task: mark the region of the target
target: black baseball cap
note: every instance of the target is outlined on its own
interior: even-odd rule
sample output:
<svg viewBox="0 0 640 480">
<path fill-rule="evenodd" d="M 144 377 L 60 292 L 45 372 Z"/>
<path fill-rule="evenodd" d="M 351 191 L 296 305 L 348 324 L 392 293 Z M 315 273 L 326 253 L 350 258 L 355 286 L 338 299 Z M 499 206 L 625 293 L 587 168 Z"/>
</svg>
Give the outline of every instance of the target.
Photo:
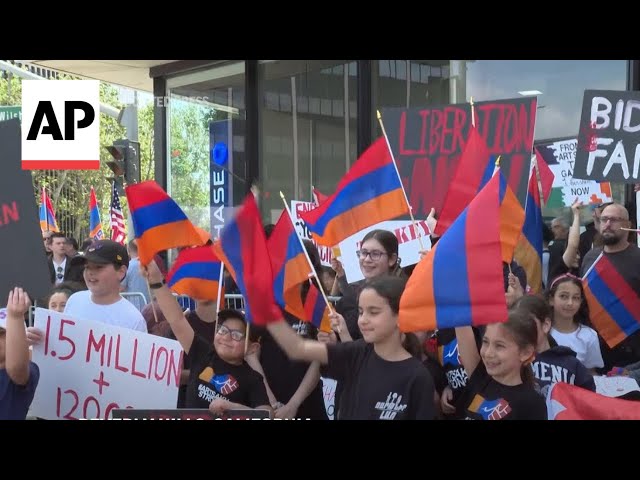
<svg viewBox="0 0 640 480">
<path fill-rule="evenodd" d="M 129 266 L 129 257 L 125 246 L 117 242 L 110 240 L 96 240 L 86 250 L 83 255 L 78 255 L 71 260 L 71 264 L 84 264 L 88 261 L 99 264 L 113 264 L 118 267 L 122 265 Z"/>
</svg>

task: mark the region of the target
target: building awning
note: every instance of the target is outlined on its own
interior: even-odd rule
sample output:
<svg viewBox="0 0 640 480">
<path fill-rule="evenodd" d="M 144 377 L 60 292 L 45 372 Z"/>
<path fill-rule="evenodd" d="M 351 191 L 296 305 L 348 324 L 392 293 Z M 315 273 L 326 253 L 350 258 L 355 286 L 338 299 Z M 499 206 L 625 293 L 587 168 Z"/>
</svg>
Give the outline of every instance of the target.
<svg viewBox="0 0 640 480">
<path fill-rule="evenodd" d="M 97 80 L 138 90 L 149 92 L 153 92 L 153 80 L 150 76 L 150 68 L 175 62 L 178 60 L 19 60 L 19 62 L 32 64 L 60 72 L 84 78 Z"/>
</svg>

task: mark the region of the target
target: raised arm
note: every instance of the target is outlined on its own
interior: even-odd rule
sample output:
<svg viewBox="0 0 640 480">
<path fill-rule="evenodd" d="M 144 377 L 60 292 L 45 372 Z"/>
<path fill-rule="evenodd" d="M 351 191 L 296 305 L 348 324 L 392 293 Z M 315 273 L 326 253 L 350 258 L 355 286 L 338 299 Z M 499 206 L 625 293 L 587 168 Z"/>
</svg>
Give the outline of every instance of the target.
<svg viewBox="0 0 640 480">
<path fill-rule="evenodd" d="M 316 361 L 322 364 L 327 364 L 328 360 L 327 346 L 323 343 L 313 340 L 307 340 L 300 337 L 289 325 L 285 320 L 268 324 L 267 327 L 272 336 L 280 346 L 290 359 L 312 362 Z"/>
<path fill-rule="evenodd" d="M 572 268 L 576 261 L 579 249 L 580 233 L 580 209 L 582 206 L 582 202 L 576 200 L 571 207 L 573 214 L 573 221 L 569 231 L 566 249 L 562 257 L 563 261 L 568 268 Z"/>
<path fill-rule="evenodd" d="M 140 265 L 140 269 L 142 276 L 146 278 L 150 285 L 155 285 L 162 284 L 161 288 L 152 288 L 160 308 L 171 328 L 176 338 L 182 346 L 184 352 L 188 354 L 194 338 L 194 330 L 186 319 L 178 302 L 170 290 L 164 283 L 163 277 L 155 261 L 151 261 L 148 266 Z"/>
<path fill-rule="evenodd" d="M 474 333 L 472 327 L 469 326 L 465 327 L 459 327 L 455 328 L 458 345 L 458 349 L 460 360 L 468 375 L 470 378 L 481 360 L 480 354 L 477 347 Z"/>
<path fill-rule="evenodd" d="M 30 371 L 29 366 L 29 349 L 26 336 L 26 327 L 24 317 L 31 305 L 30 299 L 24 290 L 16 287 L 9 294 L 7 302 L 6 357 L 6 370 L 9 377 L 14 384 L 24 386 L 28 384 Z"/>
</svg>

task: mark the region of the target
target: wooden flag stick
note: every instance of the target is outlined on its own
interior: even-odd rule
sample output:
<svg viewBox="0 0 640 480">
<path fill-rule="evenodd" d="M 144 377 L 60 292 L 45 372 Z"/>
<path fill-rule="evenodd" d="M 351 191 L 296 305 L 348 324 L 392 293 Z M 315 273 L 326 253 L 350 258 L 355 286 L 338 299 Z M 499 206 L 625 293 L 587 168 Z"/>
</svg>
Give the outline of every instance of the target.
<svg viewBox="0 0 640 480">
<path fill-rule="evenodd" d="M 158 319 L 157 314 L 153 300 L 154 300 L 154 297 L 151 291 L 150 285 L 148 279 L 147 277 L 146 282 L 149 294 L 149 298 L 151 299 L 151 306 L 155 321 L 156 325 L 158 323 Z"/>
<path fill-rule="evenodd" d="M 246 356 L 248 350 L 249 336 L 249 323 L 247 320 L 246 323 L 245 344 L 245 346 L 244 351 Z"/>
<path fill-rule="evenodd" d="M 387 144 L 388 149 L 392 159 L 396 173 L 398 177 L 403 193 L 406 202 L 409 209 L 410 216 L 412 223 L 414 229 L 417 234 L 421 252 L 425 250 L 422 240 L 422 236 L 420 231 L 417 226 L 412 210 L 412 206 L 410 204 L 400 176 L 394 156 L 382 121 L 381 114 L 379 110 L 377 110 L 377 117 L 380 125 Z"/>
<path fill-rule="evenodd" d="M 217 298 L 216 317 L 215 321 L 214 334 L 217 333 L 218 327 L 218 317 L 220 310 L 221 301 L 224 301 L 224 299 L 221 299 L 223 286 L 224 263 L 221 262 L 221 266 L 219 280 L 218 293 Z"/>
<path fill-rule="evenodd" d="M 621 227 L 620 230 L 632 232 L 640 233 L 640 229 L 634 229 Z"/>
<path fill-rule="evenodd" d="M 474 106 L 473 97 L 470 97 L 471 113 L 471 118 L 472 126 L 474 127 L 476 126 L 475 119 L 475 110 Z"/>
</svg>

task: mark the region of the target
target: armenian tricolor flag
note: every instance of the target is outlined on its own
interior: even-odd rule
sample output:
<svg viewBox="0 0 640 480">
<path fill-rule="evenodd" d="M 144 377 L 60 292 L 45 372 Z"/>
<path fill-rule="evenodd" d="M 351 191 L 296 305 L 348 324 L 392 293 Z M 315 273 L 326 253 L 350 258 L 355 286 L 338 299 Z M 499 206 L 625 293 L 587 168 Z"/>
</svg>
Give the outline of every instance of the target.
<svg viewBox="0 0 640 480">
<path fill-rule="evenodd" d="M 417 265 L 408 281 L 400 303 L 399 324 L 401 331 L 410 332 L 501 322 L 507 320 L 502 262 L 505 256 L 512 252 L 521 229 L 523 213 L 521 206 L 499 170 L 456 220 L 437 243 Z"/>
<path fill-rule="evenodd" d="M 336 192 L 314 209 L 300 215 L 318 244 L 331 247 L 337 245 L 343 240 L 369 226 L 410 213 L 402 185 L 385 139 L 381 137 L 372 144 L 353 165 L 337 186 Z"/>
<path fill-rule="evenodd" d="M 284 209 L 267 242 L 271 263 L 272 272 L 274 276 L 273 285 L 275 300 L 283 309 L 300 319 L 305 319 L 305 312 L 301 296 L 301 285 L 309 281 L 311 269 L 297 233 L 293 225 L 288 212 Z"/>
<path fill-rule="evenodd" d="M 640 299 L 631 287 L 618 272 L 607 256 L 601 253 L 584 277 L 583 282 L 584 293 L 588 304 L 591 322 L 601 336 L 607 343 L 610 348 L 614 347 L 630 335 L 640 329 Z"/>
<path fill-rule="evenodd" d="M 168 287 L 175 293 L 188 296 L 197 300 L 217 300 L 220 289 L 220 281 L 223 265 L 221 261 L 215 254 L 211 245 L 205 245 L 197 247 L 182 249 L 168 274 L 166 279 Z"/>
<path fill-rule="evenodd" d="M 331 329 L 329 315 L 329 309 L 322 295 L 316 286 L 311 284 L 304 303 L 305 319 L 317 327 L 320 331 L 327 332 L 331 332 Z"/>
<path fill-rule="evenodd" d="M 244 297 L 245 303 L 245 312 L 247 320 L 258 325 L 264 325 L 271 320 L 275 301 L 271 287 L 273 280 L 270 258 L 265 235 L 254 194 L 248 194 L 242 207 L 237 211 L 235 215 L 220 232 L 219 240 L 213 244 L 214 253 L 222 260 Z"/>
<path fill-rule="evenodd" d="M 534 169 L 532 167 L 530 176 L 525 208 L 525 219 L 520 239 L 516 247 L 515 254 L 515 260 L 526 270 L 528 284 L 534 293 L 539 293 L 542 289 L 542 253 L 543 249 L 542 228 L 543 220 L 540 199 L 540 192 Z"/>
<path fill-rule="evenodd" d="M 468 138 L 461 155 L 453 177 L 449 185 L 434 233 L 439 236 L 443 234 L 469 204 L 476 195 L 487 183 L 492 177 L 496 169 L 495 158 L 490 155 L 488 147 L 473 125 L 471 125 Z"/>
<path fill-rule="evenodd" d="M 104 234 L 102 226 L 96 197 L 94 188 L 91 186 L 90 197 L 90 231 L 89 236 L 95 240 L 99 240 L 103 238 Z"/>
<path fill-rule="evenodd" d="M 544 199 L 545 205 L 548 200 L 552 189 L 555 177 L 554 173 L 552 171 L 536 147 L 535 150 L 535 164 L 537 165 L 537 169 L 539 173 L 542 190 L 542 198 Z"/>
<path fill-rule="evenodd" d="M 193 225 L 175 201 L 154 181 L 146 181 L 140 183 L 126 186 L 126 194 L 138 248 L 138 252 L 141 264 L 146 265 L 151 261 L 156 253 L 167 249 L 202 245 L 203 240 Z"/>
<path fill-rule="evenodd" d="M 39 211 L 39 217 L 41 229 L 42 232 L 48 231 L 55 232 L 59 232 L 59 228 L 58 228 L 53 207 L 51 201 L 46 193 L 45 189 L 43 186 L 41 197 L 41 203 Z"/>
</svg>

